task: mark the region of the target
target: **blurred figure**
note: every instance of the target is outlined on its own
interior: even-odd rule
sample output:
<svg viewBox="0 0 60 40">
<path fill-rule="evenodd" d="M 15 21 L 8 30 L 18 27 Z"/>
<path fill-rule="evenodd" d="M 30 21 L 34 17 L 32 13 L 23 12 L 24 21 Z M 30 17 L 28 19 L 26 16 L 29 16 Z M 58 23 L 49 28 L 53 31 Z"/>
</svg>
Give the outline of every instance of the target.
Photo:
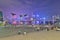
<svg viewBox="0 0 60 40">
<path fill-rule="evenodd" d="M 22 34 L 21 33 L 21 31 L 18 31 L 18 35 Z"/>
<path fill-rule="evenodd" d="M 17 22 L 16 21 L 12 21 L 14 22 L 12 23 L 16 28 Z"/>
<path fill-rule="evenodd" d="M 7 20 L 5 21 L 3 21 L 3 24 L 5 28 L 8 23 Z"/>
</svg>

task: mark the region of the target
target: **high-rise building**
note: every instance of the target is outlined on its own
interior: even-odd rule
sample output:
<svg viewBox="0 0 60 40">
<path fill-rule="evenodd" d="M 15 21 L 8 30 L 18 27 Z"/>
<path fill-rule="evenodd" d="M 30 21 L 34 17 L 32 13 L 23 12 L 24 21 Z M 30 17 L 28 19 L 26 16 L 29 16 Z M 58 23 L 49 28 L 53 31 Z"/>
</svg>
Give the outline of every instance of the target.
<svg viewBox="0 0 60 40">
<path fill-rule="evenodd" d="M 3 14 L 1 10 L 0 13 L 0 21 L 3 21 Z"/>
</svg>

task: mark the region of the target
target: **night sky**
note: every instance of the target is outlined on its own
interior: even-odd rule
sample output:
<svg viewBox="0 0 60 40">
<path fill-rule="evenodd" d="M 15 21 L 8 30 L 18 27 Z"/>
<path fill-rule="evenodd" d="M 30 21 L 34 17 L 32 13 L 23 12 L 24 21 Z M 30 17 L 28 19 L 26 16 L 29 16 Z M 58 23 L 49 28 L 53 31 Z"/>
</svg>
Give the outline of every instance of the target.
<svg viewBox="0 0 60 40">
<path fill-rule="evenodd" d="M 3 11 L 4 17 L 10 17 L 12 12 L 18 15 L 22 14 L 26 14 L 31 15 L 32 14 L 36 14 L 36 13 L 40 15 L 40 17 L 44 17 L 56 15 L 60 15 L 60 0 L 0 0 L 0 10 Z"/>
</svg>

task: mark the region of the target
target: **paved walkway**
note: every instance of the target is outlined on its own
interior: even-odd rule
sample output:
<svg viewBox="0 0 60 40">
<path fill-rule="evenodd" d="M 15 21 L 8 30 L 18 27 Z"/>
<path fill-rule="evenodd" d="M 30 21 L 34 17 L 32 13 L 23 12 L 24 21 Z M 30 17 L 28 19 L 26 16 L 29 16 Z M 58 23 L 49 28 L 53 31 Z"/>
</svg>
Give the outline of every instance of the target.
<svg viewBox="0 0 60 40">
<path fill-rule="evenodd" d="M 0 40 L 60 40 L 60 32 L 58 31 L 43 31 L 39 32 L 36 32 L 30 33 L 26 35 L 17 35 L 8 37 L 2 38 L 0 38 Z"/>
</svg>

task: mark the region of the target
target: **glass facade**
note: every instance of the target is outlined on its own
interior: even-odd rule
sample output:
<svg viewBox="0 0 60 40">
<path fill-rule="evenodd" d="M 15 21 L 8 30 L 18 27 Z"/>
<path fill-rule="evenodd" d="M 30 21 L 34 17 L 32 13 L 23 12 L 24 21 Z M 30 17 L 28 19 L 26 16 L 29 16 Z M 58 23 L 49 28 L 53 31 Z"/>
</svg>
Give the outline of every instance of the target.
<svg viewBox="0 0 60 40">
<path fill-rule="evenodd" d="M 3 14 L 1 10 L 0 13 L 0 21 L 3 21 Z"/>
</svg>

